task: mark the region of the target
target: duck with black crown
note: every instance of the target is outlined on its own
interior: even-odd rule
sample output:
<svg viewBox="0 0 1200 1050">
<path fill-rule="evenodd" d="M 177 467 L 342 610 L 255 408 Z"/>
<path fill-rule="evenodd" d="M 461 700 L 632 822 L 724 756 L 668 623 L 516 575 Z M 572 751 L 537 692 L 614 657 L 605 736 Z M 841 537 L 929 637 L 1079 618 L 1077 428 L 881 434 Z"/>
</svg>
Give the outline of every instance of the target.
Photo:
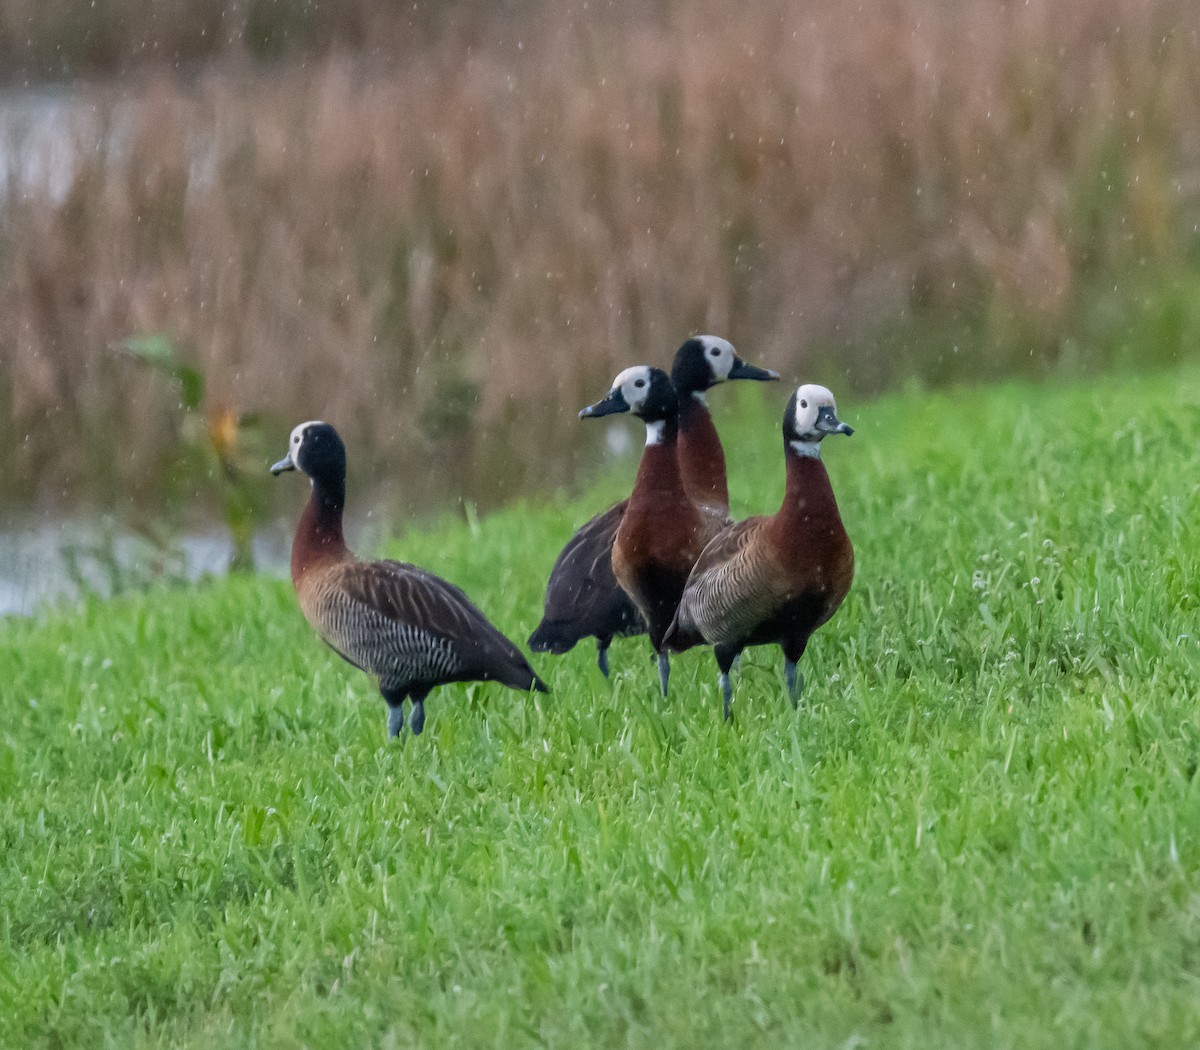
<svg viewBox="0 0 1200 1050">
<path fill-rule="evenodd" d="M 576 531 L 558 556 L 546 586 L 543 619 L 528 640 L 533 652 L 566 653 L 585 637 L 595 637 L 599 670 L 609 676 L 608 650 L 613 638 L 646 634 L 646 624 L 612 572 L 612 552 L 616 535 L 629 501 L 625 499 L 588 521 Z M 688 338 L 676 351 L 670 375 L 679 403 L 678 440 L 675 448 L 684 485 L 692 501 L 728 518 L 729 500 L 723 449 L 706 402 L 706 392 L 723 382 L 741 380 L 774 381 L 779 374 L 743 361 L 729 341 L 711 334 Z"/>
<path fill-rule="evenodd" d="M 682 477 L 676 453 L 679 421 L 679 400 L 669 377 L 660 369 L 638 365 L 620 372 L 606 398 L 580 411 L 581 418 L 594 418 L 628 411 L 645 421 L 646 443 L 634 486 L 613 543 L 611 562 L 614 575 L 647 624 L 651 643 L 658 656 L 660 687 L 664 697 L 668 692 L 670 667 L 663 641 L 692 566 L 706 544 L 728 521 L 725 510 L 699 504 L 689 494 Z"/>
<path fill-rule="evenodd" d="M 851 435 L 854 429 L 838 419 L 833 394 L 825 387 L 809 383 L 796 389 L 784 412 L 785 490 L 782 506 L 774 515 L 752 517 L 726 527 L 706 547 L 693 568 L 664 643 L 671 651 L 683 651 L 701 643 L 712 644 L 718 665 L 726 720 L 732 713 L 731 667 L 745 647 L 778 643 L 784 652 L 786 686 L 795 705 L 804 686 L 797 665 L 813 633 L 833 616 L 848 592 L 854 573 L 854 556 L 820 452 L 823 439 L 831 434 Z"/>
<path fill-rule="evenodd" d="M 411 701 L 411 730 L 420 735 L 425 723 L 424 701 L 435 685 L 472 680 L 495 681 L 519 691 L 549 691 L 517 647 L 494 627 L 461 589 L 413 565 L 389 560 L 361 561 L 350 552 L 343 538 L 346 464 L 346 449 L 334 427 L 316 420 L 294 427 L 286 456 L 270 468 L 273 475 L 298 469 L 309 477 L 313 489 L 294 536 L 290 573 L 303 613 L 322 640 L 347 661 L 372 676 L 389 708 L 388 736 L 398 736 L 404 726 L 404 701 Z"/>
</svg>

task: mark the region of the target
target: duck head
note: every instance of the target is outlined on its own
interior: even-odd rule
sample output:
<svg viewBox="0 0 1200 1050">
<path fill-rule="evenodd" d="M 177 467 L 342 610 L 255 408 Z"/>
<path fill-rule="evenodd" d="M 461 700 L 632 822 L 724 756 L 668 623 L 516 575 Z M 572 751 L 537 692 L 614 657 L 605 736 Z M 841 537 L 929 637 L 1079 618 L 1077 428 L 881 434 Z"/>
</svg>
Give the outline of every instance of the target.
<svg viewBox="0 0 1200 1050">
<path fill-rule="evenodd" d="M 648 422 L 663 420 L 678 415 L 678 402 L 674 388 L 668 375 L 659 368 L 647 366 L 635 366 L 622 371 L 614 380 L 611 390 L 604 398 L 580 411 L 580 418 L 591 418 L 624 412 L 629 412 Z"/>
<path fill-rule="evenodd" d="M 820 443 L 824 437 L 833 434 L 851 435 L 854 429 L 837 418 L 835 401 L 832 393 L 828 388 L 814 384 L 806 384 L 799 387 L 790 398 L 783 416 L 783 433 L 786 447 L 802 456 L 819 456 Z"/>
<path fill-rule="evenodd" d="M 659 444 L 676 431 L 679 406 L 675 389 L 668 374 L 654 366 L 634 366 L 618 374 L 608 395 L 596 403 L 581 410 L 580 418 L 591 418 L 629 411 L 643 420 L 647 427 L 647 445 Z"/>
<path fill-rule="evenodd" d="M 346 450 L 341 438 L 332 426 L 322 421 L 310 421 L 297 425 L 291 432 L 287 454 L 270 468 L 271 473 L 276 476 L 287 471 L 300 470 L 314 482 L 340 482 L 344 480 L 346 469 Z"/>
<path fill-rule="evenodd" d="M 762 381 L 777 380 L 780 376 L 776 372 L 748 364 L 738 356 L 732 344 L 723 338 L 711 335 L 701 335 L 686 340 L 677 350 L 671 372 L 672 383 L 680 396 L 701 394 L 713 386 L 727 380 L 745 379 Z"/>
</svg>

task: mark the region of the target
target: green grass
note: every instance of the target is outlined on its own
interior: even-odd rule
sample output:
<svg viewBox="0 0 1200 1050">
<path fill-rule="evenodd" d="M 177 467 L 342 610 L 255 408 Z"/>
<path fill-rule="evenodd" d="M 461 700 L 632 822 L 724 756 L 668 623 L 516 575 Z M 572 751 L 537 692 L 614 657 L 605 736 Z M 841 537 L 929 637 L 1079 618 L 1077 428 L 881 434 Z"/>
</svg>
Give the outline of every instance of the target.
<svg viewBox="0 0 1200 1050">
<path fill-rule="evenodd" d="M 616 644 L 611 685 L 597 675 L 590 646 L 535 662 L 555 693 L 531 698 L 487 685 L 450 686 L 433 694 L 425 736 L 385 745 L 384 706 L 363 676 L 337 661 L 308 632 L 286 582 L 239 578 L 0 623 L 0 1046 L 590 1046 L 1181 1047 L 1200 1043 L 1200 603 L 1199 370 L 1062 387 L 1009 386 L 839 405 L 857 435 L 828 441 L 825 455 L 859 558 L 854 590 L 803 660 L 809 688 L 798 713 L 783 698 L 778 650 L 749 651 L 736 686 L 737 723 L 722 725 L 711 654 L 700 649 L 676 659 L 670 701 L 661 701 L 644 639 Z M 464 585 L 499 624 L 522 640 L 538 619 L 544 577 L 569 530 L 632 476 L 631 463 L 584 500 L 411 534 L 391 549 Z M 785 389 L 718 394 L 737 511 L 774 508 L 783 484 L 779 426 Z"/>
</svg>

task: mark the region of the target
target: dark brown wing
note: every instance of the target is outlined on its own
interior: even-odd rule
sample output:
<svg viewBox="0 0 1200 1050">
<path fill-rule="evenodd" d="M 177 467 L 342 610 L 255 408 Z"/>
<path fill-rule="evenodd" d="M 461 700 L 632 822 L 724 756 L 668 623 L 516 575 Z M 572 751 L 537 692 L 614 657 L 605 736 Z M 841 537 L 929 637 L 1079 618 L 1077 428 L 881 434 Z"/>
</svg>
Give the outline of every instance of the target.
<svg viewBox="0 0 1200 1050">
<path fill-rule="evenodd" d="M 530 638 L 529 645 L 534 651 L 566 652 L 582 638 L 593 636 L 607 638 L 645 633 L 646 627 L 635 606 L 617 582 L 612 569 L 612 546 L 629 500 L 624 500 L 588 521 L 572 536 L 556 560 L 547 584 L 543 620 Z"/>
<path fill-rule="evenodd" d="M 755 516 L 727 526 L 707 544 L 692 570 L 666 640 L 672 648 L 686 648 L 704 641 L 712 642 L 739 635 L 761 611 L 758 607 L 769 605 L 774 599 L 773 578 L 780 577 L 779 567 L 769 561 L 757 539 L 770 518 Z"/>
<path fill-rule="evenodd" d="M 762 528 L 769 519 L 763 515 L 749 517 L 738 522 L 730 522 L 713 537 L 705 547 L 693 568 L 689 580 L 689 588 L 694 580 L 716 567 L 730 562 L 750 541 L 758 529 Z"/>
<path fill-rule="evenodd" d="M 416 566 L 394 561 L 350 562 L 331 575 L 314 603 L 321 611 L 321 633 L 331 645 L 352 662 L 380 678 L 381 682 L 394 684 L 481 679 L 496 680 L 517 689 L 544 688 L 519 649 L 491 623 L 460 588 Z"/>
</svg>

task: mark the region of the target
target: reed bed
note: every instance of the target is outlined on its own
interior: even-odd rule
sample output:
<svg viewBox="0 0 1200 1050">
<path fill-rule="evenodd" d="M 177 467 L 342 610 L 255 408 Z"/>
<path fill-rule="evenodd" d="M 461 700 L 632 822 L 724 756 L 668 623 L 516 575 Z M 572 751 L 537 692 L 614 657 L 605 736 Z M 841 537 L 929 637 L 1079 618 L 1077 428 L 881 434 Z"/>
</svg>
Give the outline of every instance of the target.
<svg viewBox="0 0 1200 1050">
<path fill-rule="evenodd" d="M 66 162 L 41 181 L 12 173 L 36 169 L 28 137 L 8 136 L 9 181 L 0 205 L 0 425 L 13 496 L 46 503 L 155 495 L 179 439 L 177 399 L 160 377 L 132 367 L 112 349 L 131 336 L 165 332 L 206 378 L 211 410 L 268 413 L 279 439 L 296 420 L 326 416 L 345 432 L 361 469 L 402 479 L 415 502 L 457 492 L 487 500 L 571 479 L 585 435 L 573 418 L 619 368 L 640 359 L 663 363 L 688 332 L 722 332 L 752 360 L 861 391 L 912 378 L 938 382 L 1177 356 L 1200 337 L 1200 17 L 1190 0 L 1079 0 L 1058 4 L 888 0 L 868 7 L 839 0 L 747 6 L 712 0 L 595 12 L 584 4 L 520 4 L 422 36 L 422 47 L 326 52 L 267 67 L 234 63 L 182 73 L 150 64 L 135 77 L 81 86 L 69 96 Z"/>
</svg>

